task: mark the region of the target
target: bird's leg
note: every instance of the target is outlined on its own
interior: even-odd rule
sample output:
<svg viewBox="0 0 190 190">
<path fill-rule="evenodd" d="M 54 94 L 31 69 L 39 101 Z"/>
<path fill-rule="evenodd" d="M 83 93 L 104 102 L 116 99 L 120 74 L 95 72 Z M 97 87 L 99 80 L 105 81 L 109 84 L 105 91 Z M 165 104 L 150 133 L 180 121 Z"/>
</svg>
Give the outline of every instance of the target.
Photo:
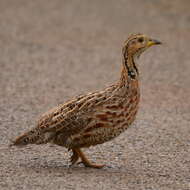
<svg viewBox="0 0 190 190">
<path fill-rule="evenodd" d="M 89 167 L 101 169 L 103 166 L 104 168 L 104 165 L 100 165 L 92 164 L 86 157 L 83 152 L 79 149 L 75 149 L 75 150 L 80 158 L 81 158 L 82 162 L 80 163 L 82 163 L 86 166 L 84 167 Z"/>
<path fill-rule="evenodd" d="M 75 149 L 72 149 L 73 154 L 72 155 L 70 159 L 71 163 L 71 167 L 73 165 L 78 161 L 79 157 L 79 156 Z"/>
</svg>

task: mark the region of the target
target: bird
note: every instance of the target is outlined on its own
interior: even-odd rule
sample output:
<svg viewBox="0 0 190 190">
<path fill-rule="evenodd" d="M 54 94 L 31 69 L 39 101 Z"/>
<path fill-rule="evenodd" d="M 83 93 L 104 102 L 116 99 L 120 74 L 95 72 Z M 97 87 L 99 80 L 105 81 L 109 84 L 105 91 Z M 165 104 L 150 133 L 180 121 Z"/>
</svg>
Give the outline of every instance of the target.
<svg viewBox="0 0 190 190">
<path fill-rule="evenodd" d="M 96 164 L 90 161 L 85 155 L 81 149 L 100 144 L 102 144 L 113 139 L 118 136 L 132 125 L 136 117 L 137 112 L 139 108 L 140 95 L 139 80 L 139 68 L 137 64 L 137 60 L 143 52 L 152 46 L 161 44 L 161 42 L 151 38 L 144 34 L 138 34 L 131 34 L 124 43 L 122 49 L 122 67 L 120 76 L 116 82 L 100 91 L 91 92 L 86 94 L 77 96 L 43 114 L 39 119 L 35 127 L 16 138 L 11 142 L 10 146 L 22 146 L 30 144 L 34 144 L 38 145 L 43 144 L 50 143 L 67 148 L 72 154 L 70 158 L 71 166 L 81 162 L 85 167 L 97 168 L 100 169 L 106 165 L 100 164 Z M 80 162 L 78 162 L 80 158 Z"/>
</svg>

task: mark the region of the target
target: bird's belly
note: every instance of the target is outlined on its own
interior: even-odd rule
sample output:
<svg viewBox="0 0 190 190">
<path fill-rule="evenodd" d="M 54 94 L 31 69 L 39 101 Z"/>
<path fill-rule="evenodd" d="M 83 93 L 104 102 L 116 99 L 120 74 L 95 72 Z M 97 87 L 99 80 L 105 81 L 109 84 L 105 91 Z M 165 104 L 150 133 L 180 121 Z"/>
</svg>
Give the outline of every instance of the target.
<svg viewBox="0 0 190 190">
<path fill-rule="evenodd" d="M 67 143 L 69 148 L 78 147 L 88 147 L 93 146 L 99 144 L 103 144 L 105 142 L 109 141 L 118 136 L 124 131 L 124 128 L 118 128 L 118 129 L 111 127 L 113 128 L 101 128 L 98 130 L 91 132 L 93 133 L 88 133 L 81 135 L 74 136 L 68 139 Z"/>
</svg>

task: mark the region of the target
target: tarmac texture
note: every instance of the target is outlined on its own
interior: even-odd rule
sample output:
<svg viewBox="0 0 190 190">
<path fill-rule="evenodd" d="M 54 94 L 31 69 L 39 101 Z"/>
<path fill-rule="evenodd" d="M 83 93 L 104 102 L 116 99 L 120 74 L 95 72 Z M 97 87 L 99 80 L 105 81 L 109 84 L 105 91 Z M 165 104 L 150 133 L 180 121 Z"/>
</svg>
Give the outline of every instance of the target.
<svg viewBox="0 0 190 190">
<path fill-rule="evenodd" d="M 98 0 L 94 1 L 84 0 L 38 0 L 34 1 L 18 0 L 0 0 L 0 130 L 0 190 L 7 190 L 29 189 L 34 190 L 81 189 L 130 190 L 190 190 L 190 52 L 190 0 L 174 0 L 170 1 L 158 0 Z M 141 83 L 141 98 L 140 109 L 135 124 L 113 141 L 85 150 L 90 160 L 99 163 L 103 163 L 108 166 L 100 170 L 87 168 L 79 165 L 69 169 L 69 160 L 70 154 L 64 148 L 49 144 L 40 146 L 31 145 L 24 148 L 8 147 L 11 139 L 33 127 L 42 113 L 76 95 L 101 89 L 119 79 L 121 64 L 121 49 L 123 42 L 130 33 L 144 33 L 163 42 L 162 46 L 151 48 L 140 57 L 139 64 Z"/>
</svg>

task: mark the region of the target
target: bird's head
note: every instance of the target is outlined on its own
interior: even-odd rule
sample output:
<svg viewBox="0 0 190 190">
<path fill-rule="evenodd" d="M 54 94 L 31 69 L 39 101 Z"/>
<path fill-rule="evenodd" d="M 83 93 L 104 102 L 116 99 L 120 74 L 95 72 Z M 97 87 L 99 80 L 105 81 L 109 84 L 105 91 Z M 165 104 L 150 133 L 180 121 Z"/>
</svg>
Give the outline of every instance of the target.
<svg viewBox="0 0 190 190">
<path fill-rule="evenodd" d="M 124 57 L 128 56 L 132 56 L 134 58 L 139 58 L 140 56 L 145 50 L 154 45 L 158 45 L 162 43 L 161 42 L 157 40 L 151 38 L 143 34 L 133 34 L 125 41 L 123 49 L 123 53 Z"/>
<path fill-rule="evenodd" d="M 130 36 L 129 37 L 125 42 L 122 50 L 123 54 L 123 60 L 124 70 L 123 74 L 127 72 L 127 76 L 128 76 L 133 79 L 135 79 L 138 77 L 139 73 L 138 68 L 136 64 L 136 59 L 140 57 L 140 56 L 145 50 L 154 45 L 158 45 L 162 43 L 157 40 L 153 39 L 143 34 L 134 34 Z M 125 79 L 122 74 L 122 80 Z"/>
</svg>

